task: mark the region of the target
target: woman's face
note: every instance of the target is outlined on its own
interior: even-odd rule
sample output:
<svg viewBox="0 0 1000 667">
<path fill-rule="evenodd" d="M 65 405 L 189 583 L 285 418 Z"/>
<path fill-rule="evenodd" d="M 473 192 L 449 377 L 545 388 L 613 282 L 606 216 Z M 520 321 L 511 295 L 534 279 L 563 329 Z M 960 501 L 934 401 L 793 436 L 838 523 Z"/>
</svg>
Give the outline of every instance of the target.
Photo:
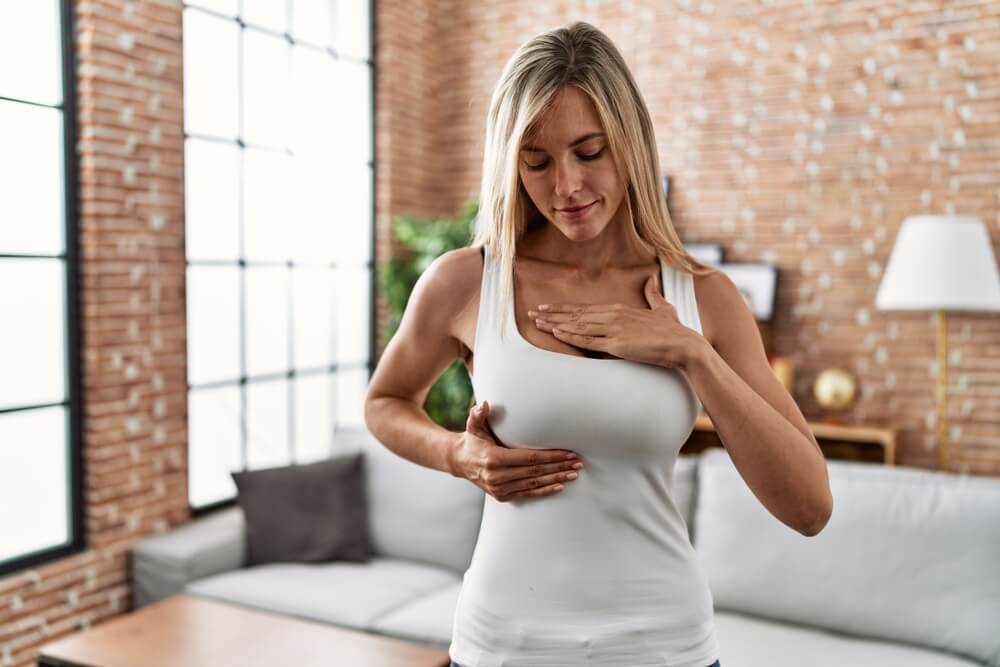
<svg viewBox="0 0 1000 667">
<path fill-rule="evenodd" d="M 527 193 L 538 210 L 570 240 L 585 241 L 599 236 L 620 209 L 624 195 L 624 186 L 613 160 L 608 142 L 593 103 L 587 95 L 574 86 L 566 86 L 558 94 L 554 104 L 539 121 L 537 131 L 524 139 L 519 156 L 519 173 Z M 574 213 L 569 210 L 587 207 Z"/>
</svg>

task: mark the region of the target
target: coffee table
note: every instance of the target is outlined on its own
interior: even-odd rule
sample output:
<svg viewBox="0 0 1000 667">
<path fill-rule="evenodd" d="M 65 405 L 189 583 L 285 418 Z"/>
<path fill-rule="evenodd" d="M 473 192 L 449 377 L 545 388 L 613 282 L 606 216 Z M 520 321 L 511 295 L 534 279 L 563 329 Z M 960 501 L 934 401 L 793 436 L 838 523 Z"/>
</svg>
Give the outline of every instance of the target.
<svg viewBox="0 0 1000 667">
<path fill-rule="evenodd" d="M 57 640 L 41 647 L 37 667 L 225 667 L 230 665 L 244 667 L 291 665 L 298 667 L 325 667 L 363 665 L 367 667 L 447 667 L 450 661 L 447 650 L 292 617 L 186 594 L 176 594 L 158 602 L 100 624 L 84 632 Z"/>
</svg>

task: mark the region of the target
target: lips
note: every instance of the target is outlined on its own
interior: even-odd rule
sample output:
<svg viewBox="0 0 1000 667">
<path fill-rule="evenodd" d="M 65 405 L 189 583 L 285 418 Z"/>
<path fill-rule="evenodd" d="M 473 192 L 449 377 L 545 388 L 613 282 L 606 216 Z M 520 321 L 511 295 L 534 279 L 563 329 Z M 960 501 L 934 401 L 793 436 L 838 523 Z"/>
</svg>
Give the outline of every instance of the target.
<svg viewBox="0 0 1000 667">
<path fill-rule="evenodd" d="M 591 202 L 591 203 L 575 207 L 558 209 L 557 210 L 570 213 L 579 211 L 584 209 L 596 202 Z"/>
</svg>

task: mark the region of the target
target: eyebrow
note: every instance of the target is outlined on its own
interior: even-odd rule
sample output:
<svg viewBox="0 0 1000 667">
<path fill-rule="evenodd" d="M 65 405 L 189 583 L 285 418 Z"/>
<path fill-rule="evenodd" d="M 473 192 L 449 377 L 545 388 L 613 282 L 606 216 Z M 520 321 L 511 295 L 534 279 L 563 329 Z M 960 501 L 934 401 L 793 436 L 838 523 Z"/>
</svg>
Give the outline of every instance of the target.
<svg viewBox="0 0 1000 667">
<path fill-rule="evenodd" d="M 593 132 L 582 136 L 574 140 L 567 145 L 571 148 L 592 138 L 606 136 L 601 132 Z M 521 149 L 522 151 L 533 152 L 544 152 L 544 149 L 530 145 L 523 145 Z"/>
</svg>

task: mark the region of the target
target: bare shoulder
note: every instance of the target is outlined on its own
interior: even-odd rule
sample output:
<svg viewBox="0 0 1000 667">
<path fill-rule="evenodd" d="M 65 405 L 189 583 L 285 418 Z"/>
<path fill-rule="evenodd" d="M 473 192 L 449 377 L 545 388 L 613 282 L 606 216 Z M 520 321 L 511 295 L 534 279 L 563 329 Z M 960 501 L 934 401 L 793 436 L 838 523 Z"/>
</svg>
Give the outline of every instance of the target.
<svg viewBox="0 0 1000 667">
<path fill-rule="evenodd" d="M 410 294 L 396 332 L 389 342 L 380 358 L 370 381 L 366 400 L 379 396 L 390 396 L 406 398 L 418 406 L 423 404 L 432 385 L 455 360 L 464 356 L 460 343 L 463 339 L 463 328 L 458 324 L 469 299 L 477 293 L 473 288 L 473 275 L 481 275 L 479 252 L 477 248 L 463 249 L 446 252 L 436 258 L 421 272 Z"/>
<path fill-rule="evenodd" d="M 457 329 L 450 334 L 460 340 L 464 337 L 459 334 L 458 328 L 463 315 L 477 299 L 482 279 L 483 264 L 479 247 L 466 247 L 448 251 L 439 256 L 428 266 L 421 278 L 426 281 L 433 294 L 428 300 L 436 306 L 438 312 L 446 315 Z"/>
<path fill-rule="evenodd" d="M 712 269 L 709 273 L 702 275 L 692 275 L 694 288 L 703 335 L 714 347 L 718 347 L 718 332 L 734 314 L 734 309 L 741 304 L 747 308 L 739 290 L 726 273 L 717 269 Z"/>
</svg>

